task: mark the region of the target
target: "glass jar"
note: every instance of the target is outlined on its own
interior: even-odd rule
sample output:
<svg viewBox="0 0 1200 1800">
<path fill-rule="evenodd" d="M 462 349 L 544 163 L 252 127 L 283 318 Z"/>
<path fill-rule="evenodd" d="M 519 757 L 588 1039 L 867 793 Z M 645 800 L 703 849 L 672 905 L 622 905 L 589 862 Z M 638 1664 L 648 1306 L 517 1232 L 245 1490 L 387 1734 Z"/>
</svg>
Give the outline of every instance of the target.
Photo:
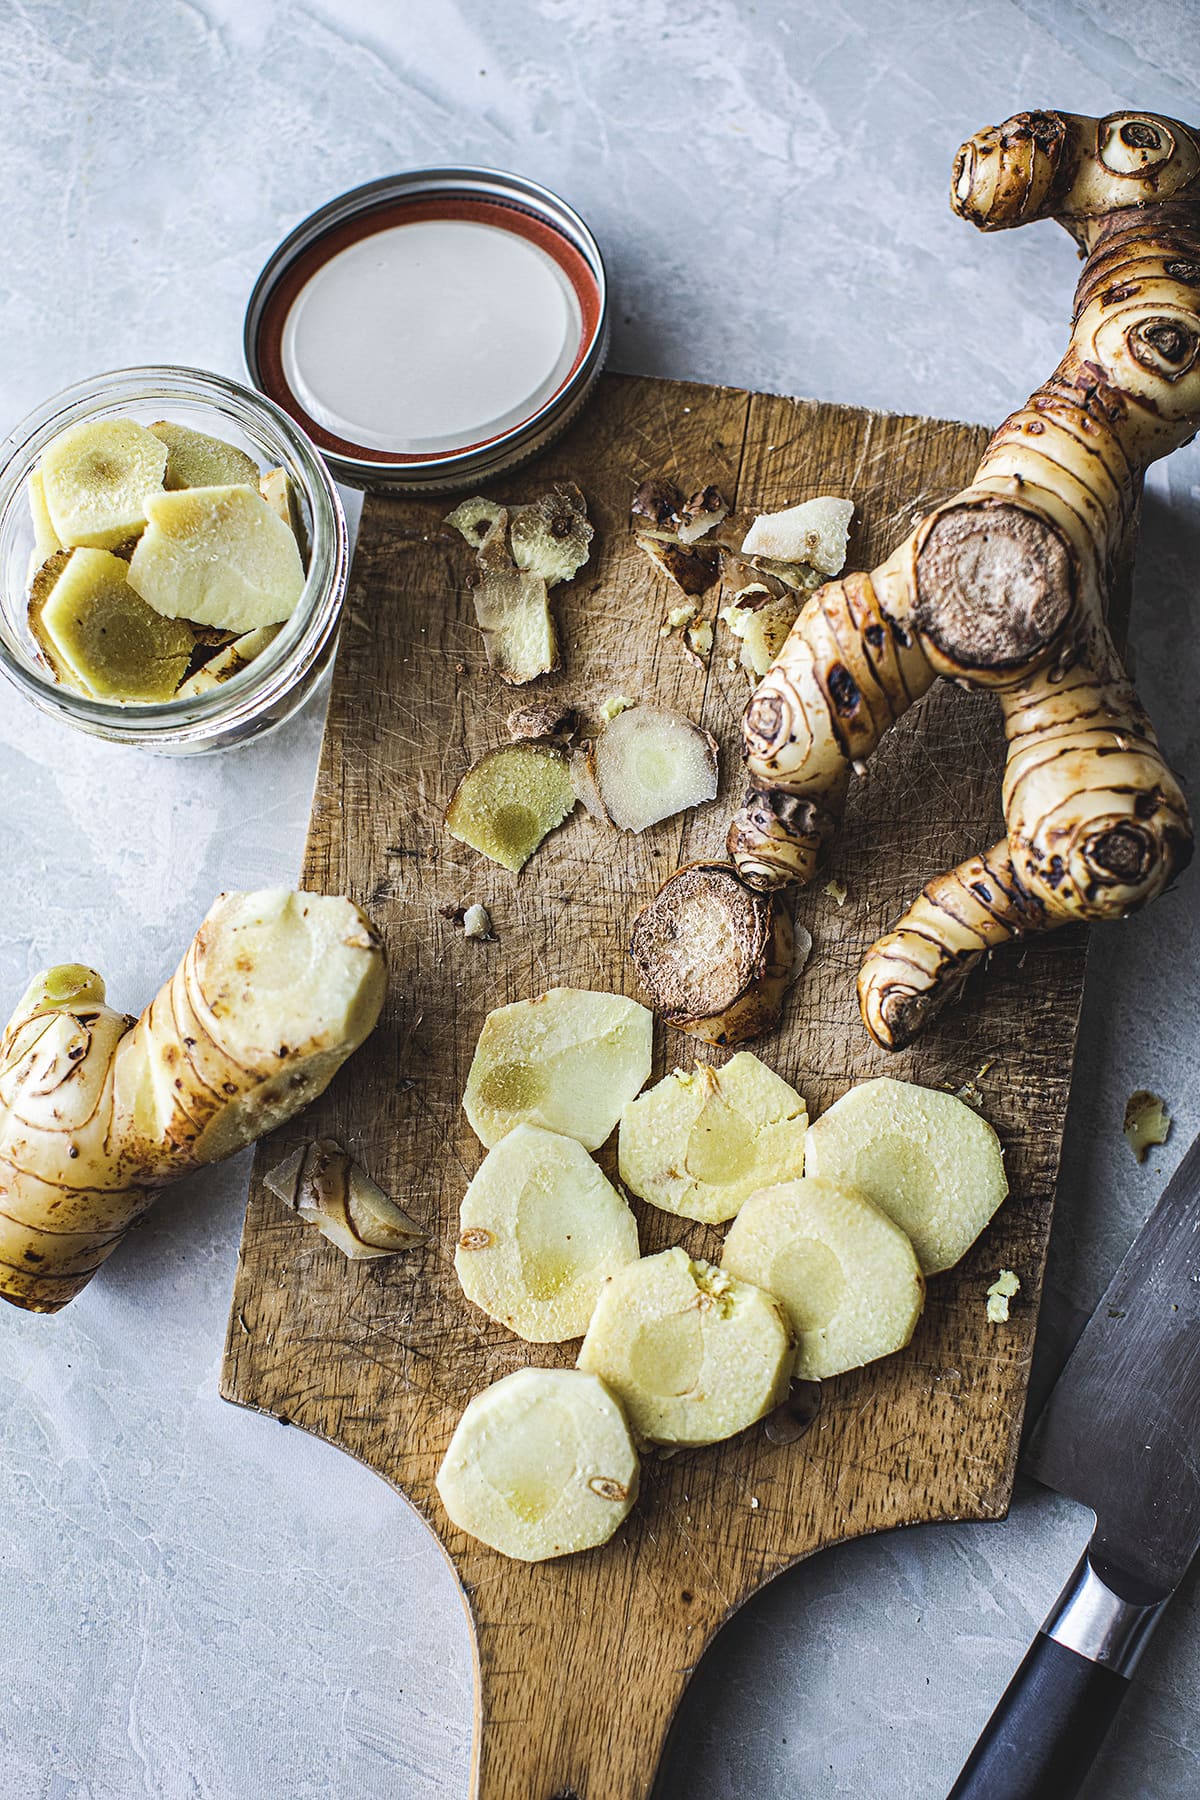
<svg viewBox="0 0 1200 1800">
<path fill-rule="evenodd" d="M 348 572 L 347 532 L 339 495 L 325 464 L 304 432 L 275 403 L 225 377 L 185 368 L 147 367 L 110 372 L 64 391 L 18 425 L 0 445 L 0 670 L 41 710 L 74 727 L 106 739 L 165 754 L 189 754 L 225 748 L 274 728 L 301 707 L 332 656 Z M 125 704 L 92 698 L 59 684 L 40 659 L 27 620 L 28 583 L 35 539 L 27 492 L 27 480 L 50 441 L 69 426 L 119 415 L 146 425 L 165 419 L 226 439 L 251 456 L 263 469 L 284 467 L 291 483 L 308 575 L 294 613 L 269 645 L 240 672 L 199 696 L 145 704 Z"/>
</svg>

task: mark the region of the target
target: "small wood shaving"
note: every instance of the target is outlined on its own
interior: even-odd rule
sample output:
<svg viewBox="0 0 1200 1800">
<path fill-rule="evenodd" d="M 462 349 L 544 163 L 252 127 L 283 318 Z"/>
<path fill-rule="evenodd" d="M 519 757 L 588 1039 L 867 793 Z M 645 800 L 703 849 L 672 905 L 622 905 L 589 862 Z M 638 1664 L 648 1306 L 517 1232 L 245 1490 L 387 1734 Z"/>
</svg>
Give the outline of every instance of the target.
<svg viewBox="0 0 1200 1800">
<path fill-rule="evenodd" d="M 954 1091 L 954 1097 L 974 1107 L 980 1107 L 983 1102 L 983 1097 L 979 1084 L 994 1064 L 996 1059 L 992 1058 L 982 1064 L 976 1072 L 974 1076 Z"/>
</svg>

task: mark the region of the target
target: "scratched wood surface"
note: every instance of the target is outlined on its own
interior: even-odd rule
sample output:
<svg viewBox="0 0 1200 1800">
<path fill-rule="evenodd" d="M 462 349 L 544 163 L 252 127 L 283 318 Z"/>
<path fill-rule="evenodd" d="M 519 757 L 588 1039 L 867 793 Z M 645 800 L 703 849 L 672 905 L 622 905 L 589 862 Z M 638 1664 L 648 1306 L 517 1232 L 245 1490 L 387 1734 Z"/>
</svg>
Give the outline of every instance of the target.
<svg viewBox="0 0 1200 1800">
<path fill-rule="evenodd" d="M 1000 956 L 914 1049 L 890 1059 L 869 1043 L 857 1019 L 853 981 L 861 953 L 930 874 L 996 838 L 1002 743 L 990 702 L 952 689 L 936 689 L 894 734 L 859 783 L 829 867 L 848 888 L 841 907 L 816 884 L 797 904 L 816 946 L 781 1029 L 756 1047 L 820 1110 L 854 1081 L 882 1072 L 955 1089 L 980 1070 L 984 1110 L 1004 1140 L 1013 1196 L 962 1266 L 931 1281 L 926 1312 L 907 1352 L 824 1384 L 814 1422 L 797 1441 L 780 1446 L 760 1426 L 721 1447 L 647 1464 L 638 1508 L 603 1550 L 534 1567 L 508 1562 L 449 1527 L 432 1482 L 454 1424 L 471 1395 L 524 1362 L 571 1362 L 575 1347 L 526 1347 L 467 1305 L 451 1265 L 461 1193 L 483 1156 L 458 1105 L 479 1028 L 488 1009 L 559 983 L 637 992 L 624 947 L 631 916 L 681 860 L 719 852 L 741 782 L 736 726 L 748 692 L 723 626 L 707 672 L 658 632 L 674 594 L 634 547 L 625 524 L 631 489 L 647 472 L 671 473 L 686 490 L 713 481 L 742 509 L 765 509 L 827 491 L 856 499 L 850 566 L 871 566 L 923 510 L 970 477 L 986 434 L 975 428 L 687 384 L 607 376 L 567 438 L 492 490 L 502 499 L 529 498 L 564 476 L 581 484 L 597 531 L 591 563 L 559 598 L 566 672 L 530 687 L 591 706 L 617 692 L 679 708 L 702 721 L 722 743 L 721 796 L 694 816 L 626 837 L 578 812 L 515 879 L 444 835 L 439 819 L 456 780 L 478 753 L 501 741 L 513 696 L 486 669 L 466 585 L 470 553 L 441 523 L 446 504 L 367 499 L 325 735 L 304 872 L 306 886 L 353 895 L 384 929 L 392 968 L 391 999 L 377 1031 L 313 1110 L 258 1151 L 223 1367 L 226 1398 L 281 1416 L 342 1446 L 401 1488 L 441 1540 L 467 1595 L 478 1644 L 474 1791 L 485 1800 L 643 1800 L 689 1671 L 730 1610 L 794 1561 L 848 1537 L 917 1521 L 997 1518 L 1009 1502 L 1036 1320 L 1083 974 L 1083 938 L 1071 931 Z M 261 1174 L 310 1134 L 336 1136 L 431 1230 L 428 1246 L 405 1257 L 356 1266 L 285 1211 L 262 1186 Z M 648 1252 L 682 1240 L 693 1254 L 717 1254 L 721 1235 L 635 1204 Z M 1020 1273 L 1023 1289 L 1007 1328 L 985 1324 L 985 1288 L 1002 1265 Z M 499 943 L 468 943 L 439 909 L 478 899 L 490 908 Z M 659 1030 L 655 1074 L 696 1056 L 693 1042 Z M 726 594 L 714 589 L 704 602 L 713 621 Z"/>
</svg>

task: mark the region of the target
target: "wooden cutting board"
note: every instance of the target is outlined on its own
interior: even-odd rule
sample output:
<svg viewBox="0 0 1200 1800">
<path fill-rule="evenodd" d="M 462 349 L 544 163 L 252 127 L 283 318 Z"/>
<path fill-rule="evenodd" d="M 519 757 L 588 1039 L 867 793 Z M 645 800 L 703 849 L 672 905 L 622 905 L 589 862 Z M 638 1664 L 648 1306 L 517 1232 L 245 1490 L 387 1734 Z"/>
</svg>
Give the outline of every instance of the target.
<svg viewBox="0 0 1200 1800">
<path fill-rule="evenodd" d="M 597 529 L 591 562 L 558 598 L 566 672 L 514 693 L 487 670 L 467 588 L 470 551 L 442 522 L 448 503 L 366 499 L 303 867 L 305 887 L 353 895 L 384 929 L 392 972 L 390 1001 L 377 1031 L 312 1110 L 258 1150 L 225 1354 L 222 1393 L 338 1443 L 401 1489 L 441 1539 L 462 1583 L 475 1627 L 478 1664 L 474 1791 L 485 1800 L 641 1800 L 650 1790 L 671 1715 L 704 1645 L 736 1606 L 782 1570 L 827 1545 L 899 1524 L 1000 1517 L 1009 1502 L 1035 1328 L 1082 983 L 1083 935 L 1073 929 L 1002 955 L 912 1050 L 890 1059 L 865 1038 L 853 985 L 860 955 L 930 875 L 997 837 L 1002 741 L 991 702 L 944 686 L 934 691 L 887 741 L 854 793 L 830 866 L 848 890 L 841 906 L 817 883 L 796 906 L 816 946 L 780 1031 L 754 1047 L 820 1110 L 853 1082 L 883 1072 L 954 1090 L 978 1075 L 984 1111 L 1004 1140 L 1013 1195 L 964 1264 L 931 1282 L 926 1313 L 907 1352 L 823 1385 L 814 1422 L 793 1443 L 774 1443 L 762 1425 L 717 1448 L 646 1463 L 642 1497 L 626 1526 L 604 1550 L 533 1567 L 507 1561 L 449 1527 L 432 1486 L 437 1465 L 468 1398 L 522 1363 L 571 1363 L 575 1347 L 525 1346 L 470 1307 L 451 1264 L 460 1199 L 482 1156 L 459 1102 L 478 1031 L 488 1009 L 560 983 L 637 993 L 624 945 L 633 913 L 680 862 L 721 850 L 742 780 L 736 727 L 749 690 L 723 625 L 708 670 L 699 669 L 659 627 L 678 596 L 635 549 L 626 525 L 631 490 L 648 473 L 670 473 L 686 490 L 714 481 L 739 509 L 769 509 L 823 492 L 855 498 L 850 567 L 871 567 L 925 510 L 969 479 L 986 437 L 984 430 L 720 388 L 610 375 L 559 444 L 491 490 L 499 499 L 530 499 L 559 477 L 578 481 Z M 505 739 L 504 718 L 517 700 L 548 691 L 593 708 L 616 692 L 682 709 L 721 740 L 719 801 L 634 838 L 599 825 L 580 810 L 515 878 L 446 836 L 439 821 L 454 784 L 474 756 Z M 312 1134 L 339 1138 L 432 1234 L 426 1248 L 396 1259 L 353 1265 L 264 1190 L 261 1175 Z M 647 1252 L 681 1240 L 692 1254 L 715 1256 L 721 1234 L 635 1204 Z M 1008 1326 L 985 1322 L 985 1289 L 1002 1266 L 1017 1270 L 1023 1285 Z M 440 910 L 478 900 L 489 906 L 499 943 L 468 942 Z M 659 1029 L 655 1075 L 698 1056 L 695 1042 Z M 712 621 L 727 594 L 714 589 L 703 602 Z"/>
</svg>

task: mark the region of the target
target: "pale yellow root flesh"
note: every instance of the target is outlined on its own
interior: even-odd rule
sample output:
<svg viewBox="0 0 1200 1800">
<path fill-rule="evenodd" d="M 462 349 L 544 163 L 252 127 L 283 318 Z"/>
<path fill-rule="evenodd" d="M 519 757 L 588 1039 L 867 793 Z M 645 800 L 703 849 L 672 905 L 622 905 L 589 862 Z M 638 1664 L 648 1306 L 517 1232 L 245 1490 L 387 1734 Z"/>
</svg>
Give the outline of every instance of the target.
<svg viewBox="0 0 1200 1800">
<path fill-rule="evenodd" d="M 509 744 L 487 753 L 470 768 L 459 783 L 447 809 L 445 823 L 450 835 L 517 875 L 550 831 L 563 823 L 575 807 L 577 798 L 567 753 L 559 743 L 522 741 Z"/>
<path fill-rule="evenodd" d="M 924 1280 L 910 1240 L 871 1200 L 838 1182 L 812 1177 L 765 1188 L 747 1200 L 725 1240 L 721 1268 L 772 1292 L 783 1306 L 798 1341 L 793 1372 L 798 1379 L 825 1379 L 895 1352 L 908 1344 L 924 1304 Z"/>
<path fill-rule="evenodd" d="M 637 1225 L 631 1210 L 577 1140 L 522 1123 L 491 1150 L 472 1181 L 462 1203 L 455 1267 L 467 1300 L 528 1342 L 560 1342 L 584 1336 L 604 1280 L 639 1256 Z"/>
<path fill-rule="evenodd" d="M 912 1239 L 922 1271 L 928 1276 L 957 1264 L 988 1223 L 1009 1192 L 1000 1143 L 993 1129 L 968 1104 L 949 1094 L 881 1077 L 851 1089 L 808 1128 L 805 1171 L 859 1189 Z"/>
<path fill-rule="evenodd" d="M 777 1299 L 755 1286 L 738 1281 L 706 1263 L 694 1262 L 678 1247 L 629 1265 L 604 1285 L 577 1366 L 600 1376 L 621 1400 L 635 1434 L 646 1441 L 682 1446 L 708 1445 L 736 1434 L 772 1408 L 786 1395 L 793 1351 L 791 1334 Z"/>
<path fill-rule="evenodd" d="M 155 435 L 131 419 L 117 418 L 80 423 L 60 433 L 44 451 L 40 466 L 43 496 L 53 531 L 62 546 L 112 549 L 138 533 L 145 524 L 147 498 L 161 491 L 168 450 Z"/>
<path fill-rule="evenodd" d="M 648 1009 L 624 996 L 559 987 L 537 997 L 498 1009 L 486 1017 L 468 1076 L 463 1103 L 468 1122 L 489 1149 L 517 1125 L 527 1123 L 576 1138 L 589 1150 L 597 1150 L 615 1128 L 623 1109 L 650 1077 L 654 1018 Z"/>
<path fill-rule="evenodd" d="M 304 568 L 294 534 L 253 485 L 232 485 L 184 489 L 147 498 L 147 524 L 129 565 L 129 582 L 142 598 L 164 616 L 241 633 L 284 622 L 293 613 L 305 586 Z"/>
<path fill-rule="evenodd" d="M 593 1548 L 607 1541 L 627 1516 L 638 1492 L 639 1462 L 620 1405 L 601 1381 L 576 1369 L 520 1369 L 473 1397 L 457 1426 L 435 1481 L 442 1503 L 453 1525 L 508 1557 L 533 1563 Z"/>
<path fill-rule="evenodd" d="M 719 1069 L 701 1063 L 691 1071 L 677 1070 L 627 1104 L 621 1117 L 618 1167 L 623 1184 L 639 1197 L 667 1212 L 714 1225 L 734 1217 L 745 1200 L 758 1189 L 802 1174 L 807 1114 L 802 1096 L 751 1053 L 739 1052 Z"/>
</svg>

